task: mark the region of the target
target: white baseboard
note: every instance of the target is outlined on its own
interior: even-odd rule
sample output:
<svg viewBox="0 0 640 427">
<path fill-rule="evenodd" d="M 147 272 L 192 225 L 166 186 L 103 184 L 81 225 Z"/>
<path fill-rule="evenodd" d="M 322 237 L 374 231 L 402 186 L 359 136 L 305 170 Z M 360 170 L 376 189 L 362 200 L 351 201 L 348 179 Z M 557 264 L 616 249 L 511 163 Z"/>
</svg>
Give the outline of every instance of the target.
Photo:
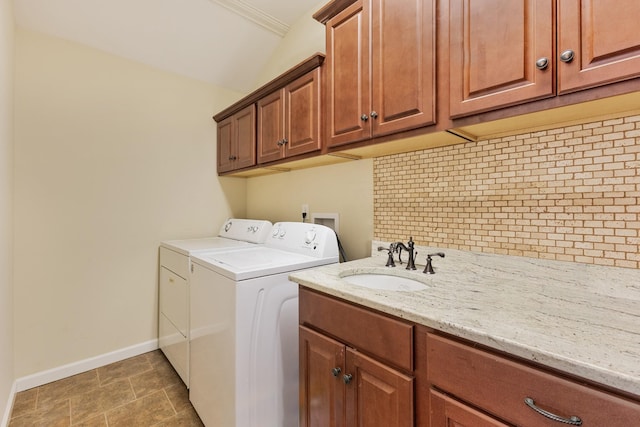
<svg viewBox="0 0 640 427">
<path fill-rule="evenodd" d="M 0 421 L 0 427 L 7 427 L 9 423 L 10 419 L 9 419 L 12 409 L 15 397 L 16 392 L 16 382 L 14 381 L 11 391 L 9 395 L 7 403 L 4 409 L 4 415 Z"/>
<path fill-rule="evenodd" d="M 149 341 L 101 355 L 37 373 L 20 378 L 15 381 L 14 388 L 14 392 L 10 399 L 13 403 L 13 395 L 17 392 L 26 390 L 64 378 L 84 372 L 138 355 L 158 349 L 158 340 L 154 339 Z"/>
</svg>

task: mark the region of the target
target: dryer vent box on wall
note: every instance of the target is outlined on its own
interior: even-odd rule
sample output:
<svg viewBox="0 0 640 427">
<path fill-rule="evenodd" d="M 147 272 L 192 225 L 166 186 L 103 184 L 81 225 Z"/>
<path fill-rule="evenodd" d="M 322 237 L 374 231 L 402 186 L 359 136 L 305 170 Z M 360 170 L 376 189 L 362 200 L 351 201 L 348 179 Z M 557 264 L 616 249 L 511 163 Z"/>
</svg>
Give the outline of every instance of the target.
<svg viewBox="0 0 640 427">
<path fill-rule="evenodd" d="M 313 223 L 323 225 L 328 227 L 332 229 L 337 233 L 339 233 L 339 214 L 335 213 L 314 213 L 311 218 Z"/>
</svg>

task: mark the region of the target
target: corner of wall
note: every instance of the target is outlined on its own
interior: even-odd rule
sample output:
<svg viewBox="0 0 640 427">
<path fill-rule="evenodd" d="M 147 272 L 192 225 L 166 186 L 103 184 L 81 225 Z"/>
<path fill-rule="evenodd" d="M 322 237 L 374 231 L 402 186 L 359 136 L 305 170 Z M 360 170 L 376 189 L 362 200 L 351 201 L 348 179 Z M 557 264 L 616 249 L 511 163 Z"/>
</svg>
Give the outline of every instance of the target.
<svg viewBox="0 0 640 427">
<path fill-rule="evenodd" d="M 12 4 L 11 0 L 0 0 L 0 402 L 7 401 L 7 406 L 3 409 L 2 426 L 7 425 L 15 392 L 14 353 L 13 286 L 13 153 L 14 140 L 13 117 L 14 35 L 15 34 Z"/>
</svg>

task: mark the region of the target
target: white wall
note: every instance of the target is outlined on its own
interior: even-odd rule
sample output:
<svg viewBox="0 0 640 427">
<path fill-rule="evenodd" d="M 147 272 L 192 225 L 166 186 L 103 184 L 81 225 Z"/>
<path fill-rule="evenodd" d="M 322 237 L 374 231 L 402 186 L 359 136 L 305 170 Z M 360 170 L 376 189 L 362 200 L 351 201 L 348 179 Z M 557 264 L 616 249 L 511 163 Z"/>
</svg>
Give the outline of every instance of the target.
<svg viewBox="0 0 640 427">
<path fill-rule="evenodd" d="M 354 259 L 370 256 L 370 243 L 373 236 L 373 162 L 369 159 L 323 167 L 319 167 L 259 177 L 249 178 L 247 189 L 247 214 L 252 217 L 261 217 L 274 221 L 297 221 L 301 219 L 301 203 L 309 204 L 311 213 L 338 213 L 340 217 L 340 238 L 344 246 L 348 259 Z M 317 52 L 325 52 L 325 27 L 311 16 L 327 2 L 322 1 L 291 27 L 290 31 L 282 41 L 270 61 L 261 74 L 259 81 L 263 83 L 268 81 Z"/>
<path fill-rule="evenodd" d="M 14 379 L 13 309 L 13 233 L 12 229 L 13 195 L 13 68 L 14 64 L 13 51 L 14 26 L 13 21 L 12 0 L 0 0 L 0 426 L 3 419 L 8 417 L 11 391 Z"/>
<path fill-rule="evenodd" d="M 239 94 L 132 62 L 78 44 L 20 29 L 16 33 L 15 114 L 15 314 L 16 377 L 20 377 L 157 339 L 157 250 L 160 240 L 214 235 L 227 216 L 245 216 L 246 181 L 230 178 L 218 179 L 216 172 L 216 125 L 211 116 L 237 99 Z"/>
</svg>

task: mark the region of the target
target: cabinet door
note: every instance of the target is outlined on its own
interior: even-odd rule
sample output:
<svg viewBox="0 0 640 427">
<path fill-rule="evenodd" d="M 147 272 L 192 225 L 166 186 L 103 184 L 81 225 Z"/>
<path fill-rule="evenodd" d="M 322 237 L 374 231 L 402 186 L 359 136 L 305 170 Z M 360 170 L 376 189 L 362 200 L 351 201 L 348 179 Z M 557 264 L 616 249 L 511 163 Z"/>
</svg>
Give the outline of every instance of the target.
<svg viewBox="0 0 640 427">
<path fill-rule="evenodd" d="M 234 125 L 233 116 L 231 116 L 218 123 L 217 128 L 217 159 L 218 171 L 219 173 L 226 172 L 233 170 L 235 162 L 234 155 L 235 150 L 234 133 L 233 129 Z"/>
<path fill-rule="evenodd" d="M 320 68 L 316 69 L 286 86 L 284 90 L 285 104 L 285 134 L 287 142 L 284 146 L 287 156 L 293 156 L 321 149 L 320 126 L 321 121 L 320 112 Z"/>
<path fill-rule="evenodd" d="M 326 93 L 327 106 L 326 111 L 327 133 L 327 146 L 331 147 L 365 139 L 370 137 L 371 133 L 369 116 L 370 108 L 369 33 L 369 20 L 368 11 L 362 0 L 359 0 L 326 22 L 327 34 L 326 46 L 327 52 L 325 63 L 327 80 Z"/>
<path fill-rule="evenodd" d="M 450 0 L 449 5 L 450 117 L 458 117 L 554 95 L 553 59 L 554 55 L 554 0 L 484 0 L 480 2 L 468 0 Z M 541 70 L 536 68 L 536 61 L 547 58 L 547 67 Z M 444 8 L 448 2 L 443 2 Z"/>
<path fill-rule="evenodd" d="M 345 346 L 338 342 L 300 325 L 299 332 L 300 384 L 300 427 L 344 427 L 344 412 L 345 390 L 342 378 L 345 367 Z M 339 372 L 333 370 L 339 368 Z"/>
<path fill-rule="evenodd" d="M 640 33 L 637 26 L 640 15 L 640 3 L 636 0 L 621 0 L 614 3 L 607 0 L 563 0 L 558 2 L 558 53 L 559 57 L 566 51 L 573 51 L 573 59 L 569 62 L 558 61 L 559 92 L 562 93 L 640 76 Z"/>
<path fill-rule="evenodd" d="M 413 379 L 350 348 L 347 348 L 346 365 L 346 374 L 352 376 L 352 380 L 346 386 L 346 410 L 347 426 L 390 427 L 412 427 L 414 423 L 414 406 Z"/>
<path fill-rule="evenodd" d="M 253 166 L 256 164 L 256 128 L 255 105 L 251 105 L 234 115 L 236 138 L 236 158 L 234 168 L 237 169 Z"/>
<path fill-rule="evenodd" d="M 451 398 L 434 390 L 430 390 L 429 394 L 431 411 L 430 427 L 509 427 L 502 423 Z"/>
<path fill-rule="evenodd" d="M 282 143 L 284 136 L 284 105 L 283 92 L 279 90 L 259 100 L 257 104 L 257 133 L 258 163 L 264 163 L 270 161 L 277 160 L 284 157 L 284 149 Z"/>
<path fill-rule="evenodd" d="M 372 104 L 370 111 L 363 111 L 370 116 L 373 137 L 434 123 L 435 102 L 434 98 L 435 90 L 435 27 L 434 18 L 435 2 L 431 0 L 372 0 L 371 17 Z"/>
</svg>

